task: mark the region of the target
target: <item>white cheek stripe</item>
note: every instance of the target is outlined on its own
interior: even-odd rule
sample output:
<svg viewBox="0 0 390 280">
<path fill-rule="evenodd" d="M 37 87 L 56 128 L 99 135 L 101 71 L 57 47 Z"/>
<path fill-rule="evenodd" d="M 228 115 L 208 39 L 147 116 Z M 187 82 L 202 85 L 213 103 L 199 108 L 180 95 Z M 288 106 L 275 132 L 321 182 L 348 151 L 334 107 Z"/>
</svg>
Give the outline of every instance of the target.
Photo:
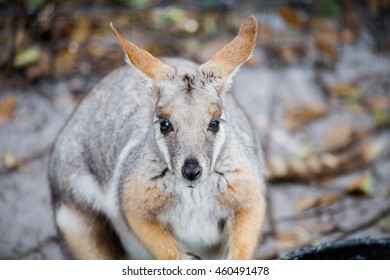
<svg viewBox="0 0 390 280">
<path fill-rule="evenodd" d="M 219 131 L 216 135 L 212 160 L 211 165 L 211 170 L 209 171 L 213 171 L 218 157 L 225 142 L 226 138 L 226 132 L 224 126 L 224 124 L 222 124 Z"/>
<path fill-rule="evenodd" d="M 163 155 L 166 163 L 168 167 L 169 170 L 173 170 L 172 167 L 170 158 L 168 148 L 165 142 L 162 138 L 164 138 L 160 136 L 156 130 L 156 141 L 159 148 L 159 149 Z"/>
</svg>

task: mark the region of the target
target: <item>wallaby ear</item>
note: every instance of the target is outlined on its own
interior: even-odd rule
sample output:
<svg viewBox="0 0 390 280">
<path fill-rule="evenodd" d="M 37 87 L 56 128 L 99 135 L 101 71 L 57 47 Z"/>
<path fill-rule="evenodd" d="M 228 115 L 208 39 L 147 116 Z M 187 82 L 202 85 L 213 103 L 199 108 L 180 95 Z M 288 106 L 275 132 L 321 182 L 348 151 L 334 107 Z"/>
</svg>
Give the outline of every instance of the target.
<svg viewBox="0 0 390 280">
<path fill-rule="evenodd" d="M 208 61 L 200 66 L 200 69 L 204 72 L 209 73 L 211 72 L 223 78 L 227 79 L 231 77 L 234 73 L 250 56 L 254 47 L 256 39 L 257 33 L 257 21 L 254 16 L 250 16 L 247 22 L 241 25 L 237 36 L 228 44 L 216 53 L 213 58 Z"/>
<path fill-rule="evenodd" d="M 161 61 L 148 52 L 136 46 L 136 45 L 124 38 L 124 36 L 114 27 L 112 21 L 110 26 L 126 54 L 131 64 L 150 80 L 155 80 L 162 79 L 170 74 L 172 74 L 175 72 L 173 68 L 166 64 Z"/>
</svg>

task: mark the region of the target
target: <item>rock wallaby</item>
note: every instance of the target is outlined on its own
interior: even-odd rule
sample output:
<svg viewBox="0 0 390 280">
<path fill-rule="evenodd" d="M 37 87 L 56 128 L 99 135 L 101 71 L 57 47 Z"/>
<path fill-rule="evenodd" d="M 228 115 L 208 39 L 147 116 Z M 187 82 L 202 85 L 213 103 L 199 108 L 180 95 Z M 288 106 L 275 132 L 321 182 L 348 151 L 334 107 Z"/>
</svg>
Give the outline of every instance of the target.
<svg viewBox="0 0 390 280">
<path fill-rule="evenodd" d="M 251 259 L 259 243 L 265 212 L 265 186 L 263 176 L 262 154 L 257 149 L 250 123 L 229 92 L 232 76 L 250 56 L 256 41 L 257 29 L 256 19 L 252 16 L 240 28 L 238 35 L 208 61 L 201 65 L 183 59 L 173 58 L 159 59 L 127 40 L 110 24 L 113 31 L 125 52 L 127 61 L 132 65 L 115 70 L 102 80 L 86 97 L 62 130 L 54 146 L 49 165 L 49 178 L 53 193 L 56 223 L 72 256 L 78 259 L 112 259 L 119 258 L 142 259 Z"/>
</svg>

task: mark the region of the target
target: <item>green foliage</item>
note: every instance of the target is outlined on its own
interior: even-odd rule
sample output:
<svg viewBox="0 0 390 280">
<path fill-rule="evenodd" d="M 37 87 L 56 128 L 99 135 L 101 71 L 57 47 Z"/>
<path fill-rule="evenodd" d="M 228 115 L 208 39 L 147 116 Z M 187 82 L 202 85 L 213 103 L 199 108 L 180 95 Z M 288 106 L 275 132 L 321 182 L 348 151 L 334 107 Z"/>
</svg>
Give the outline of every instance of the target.
<svg viewBox="0 0 390 280">
<path fill-rule="evenodd" d="M 35 9 L 39 7 L 44 1 L 45 0 L 26 0 L 26 6 L 30 9 Z"/>
<path fill-rule="evenodd" d="M 320 0 L 319 2 L 319 6 L 320 10 L 324 15 L 329 17 L 336 18 L 340 17 L 343 11 L 343 4 L 341 0 Z"/>
</svg>

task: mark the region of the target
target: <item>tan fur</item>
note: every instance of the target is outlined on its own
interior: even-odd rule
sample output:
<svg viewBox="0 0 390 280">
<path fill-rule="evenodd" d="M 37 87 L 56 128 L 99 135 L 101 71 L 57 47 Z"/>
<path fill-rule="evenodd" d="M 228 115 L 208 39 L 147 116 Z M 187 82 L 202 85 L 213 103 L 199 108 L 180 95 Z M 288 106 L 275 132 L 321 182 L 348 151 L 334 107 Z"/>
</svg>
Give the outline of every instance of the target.
<svg viewBox="0 0 390 280">
<path fill-rule="evenodd" d="M 212 71 L 225 78 L 229 76 L 241 65 L 250 57 L 252 51 L 256 41 L 257 31 L 257 22 L 254 16 L 251 16 L 247 22 L 241 26 L 238 35 L 227 45 L 215 54 L 213 58 L 201 66 L 203 71 L 208 72 L 212 69 Z"/>
<path fill-rule="evenodd" d="M 129 58 L 131 63 L 140 71 L 150 79 L 156 79 L 161 78 L 169 74 L 175 71 L 169 66 L 165 64 L 145 50 L 139 48 L 131 42 L 125 39 L 123 35 L 117 30 L 115 28 L 111 22 L 111 28 Z"/>
<path fill-rule="evenodd" d="M 73 205 L 64 205 L 60 207 L 65 207 L 77 217 L 76 227 L 64 227 L 59 226 L 62 234 L 69 247 L 69 249 L 73 257 L 77 259 L 120 259 L 124 258 L 124 254 L 116 237 L 115 234 L 108 229 L 107 222 L 102 218 L 91 214 L 93 213 Z"/>
<path fill-rule="evenodd" d="M 230 241 L 229 240 L 230 245 L 228 257 L 230 259 L 250 259 L 259 243 L 261 229 L 264 221 L 265 205 L 265 199 L 263 191 L 265 187 L 253 167 L 247 166 L 245 169 L 241 169 L 227 176 L 226 178 L 228 182 L 229 186 L 228 192 L 221 199 L 222 203 L 234 209 L 234 214 L 232 231 L 229 237 Z"/>
<path fill-rule="evenodd" d="M 135 233 L 153 256 L 157 259 L 170 259 L 172 260 L 184 258 L 183 257 L 177 246 L 176 242 L 172 234 L 168 229 L 161 226 L 156 219 L 157 214 L 162 212 L 172 205 L 172 197 L 157 189 L 157 186 L 152 185 L 145 188 L 147 174 L 143 174 L 142 171 L 138 171 L 132 176 L 132 180 L 127 183 L 124 189 L 123 196 L 123 209 L 128 223 Z"/>
<path fill-rule="evenodd" d="M 213 107 L 215 108 L 212 108 L 209 112 L 211 119 L 213 119 L 221 116 L 221 110 L 217 107 Z"/>
</svg>

